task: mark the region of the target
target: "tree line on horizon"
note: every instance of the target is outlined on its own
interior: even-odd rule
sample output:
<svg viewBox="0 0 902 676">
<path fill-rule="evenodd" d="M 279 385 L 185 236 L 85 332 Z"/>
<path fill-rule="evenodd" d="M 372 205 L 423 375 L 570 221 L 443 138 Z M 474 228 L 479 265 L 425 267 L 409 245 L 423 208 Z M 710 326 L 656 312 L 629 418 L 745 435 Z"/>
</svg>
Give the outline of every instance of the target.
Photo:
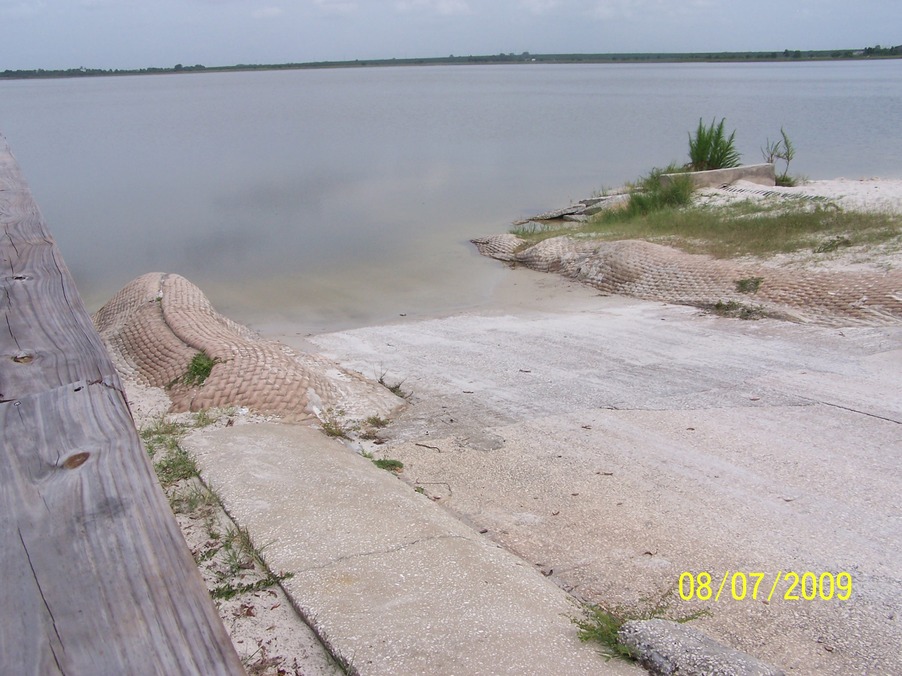
<svg viewBox="0 0 902 676">
<path fill-rule="evenodd" d="M 377 59 L 345 61 L 330 61 L 270 64 L 242 64 L 209 67 L 199 64 L 186 66 L 180 63 L 172 67 L 150 67 L 138 69 L 105 69 L 93 68 L 0 70 L 0 78 L 12 79 L 109 76 L 201 72 L 218 72 L 260 70 L 278 70 L 351 67 L 523 63 L 574 63 L 713 62 L 827 60 L 902 58 L 902 46 L 884 47 L 879 45 L 856 50 L 792 50 L 761 52 L 632 53 L 560 54 L 502 53 L 491 55 Z"/>
</svg>

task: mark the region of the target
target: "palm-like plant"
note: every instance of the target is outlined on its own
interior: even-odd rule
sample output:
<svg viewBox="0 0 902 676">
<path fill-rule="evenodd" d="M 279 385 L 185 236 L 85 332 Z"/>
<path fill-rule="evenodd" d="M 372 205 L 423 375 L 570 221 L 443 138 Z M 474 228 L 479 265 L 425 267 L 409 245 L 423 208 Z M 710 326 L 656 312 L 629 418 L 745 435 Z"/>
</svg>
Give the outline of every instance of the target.
<svg viewBox="0 0 902 676">
<path fill-rule="evenodd" d="M 698 128 L 694 137 L 690 134 L 689 145 L 690 167 L 696 171 L 700 171 L 735 167 L 739 165 L 741 156 L 735 147 L 735 129 L 728 137 L 724 131 L 725 117 L 718 123 L 713 119 L 710 126 L 706 126 L 700 117 Z"/>
<path fill-rule="evenodd" d="M 795 179 L 789 176 L 788 171 L 790 163 L 794 157 L 795 153 L 795 148 L 784 129 L 781 127 L 781 133 L 782 139 L 771 143 L 769 138 L 766 145 L 762 150 L 762 153 L 766 162 L 773 164 L 779 159 L 784 161 L 785 165 L 783 173 L 776 176 L 776 181 L 777 185 L 788 186 L 792 186 L 796 183 Z"/>
</svg>

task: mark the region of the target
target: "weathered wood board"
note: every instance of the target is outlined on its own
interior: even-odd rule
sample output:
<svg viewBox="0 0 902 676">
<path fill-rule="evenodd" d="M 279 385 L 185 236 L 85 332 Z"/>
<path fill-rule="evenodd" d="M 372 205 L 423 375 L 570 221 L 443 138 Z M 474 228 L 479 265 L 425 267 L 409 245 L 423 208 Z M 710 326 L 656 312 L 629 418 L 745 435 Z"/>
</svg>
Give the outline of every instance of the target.
<svg viewBox="0 0 902 676">
<path fill-rule="evenodd" d="M 93 327 L 72 280 L 4 138 L 0 136 L 0 359 L 0 674 L 238 674 L 245 673 L 197 570 L 137 435 L 118 375 Z"/>
</svg>

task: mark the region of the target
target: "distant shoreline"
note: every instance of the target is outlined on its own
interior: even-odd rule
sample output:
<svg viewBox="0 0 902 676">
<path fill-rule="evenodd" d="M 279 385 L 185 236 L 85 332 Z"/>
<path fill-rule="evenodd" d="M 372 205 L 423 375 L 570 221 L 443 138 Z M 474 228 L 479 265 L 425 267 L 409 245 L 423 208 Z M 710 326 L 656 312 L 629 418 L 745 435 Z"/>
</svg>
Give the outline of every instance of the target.
<svg viewBox="0 0 902 676">
<path fill-rule="evenodd" d="M 272 64 L 240 64 L 224 66 L 185 65 L 177 64 L 172 67 L 152 67 L 137 69 L 101 69 L 93 68 L 0 70 L 0 79 L 36 79 L 141 75 L 268 70 L 287 70 L 448 65 L 612 64 L 663 63 L 740 63 L 820 61 L 881 60 L 902 58 L 902 45 L 887 48 L 871 47 L 861 49 L 799 50 L 731 52 L 552 54 L 532 54 L 528 52 L 504 54 L 414 58 L 367 59 Z"/>
</svg>

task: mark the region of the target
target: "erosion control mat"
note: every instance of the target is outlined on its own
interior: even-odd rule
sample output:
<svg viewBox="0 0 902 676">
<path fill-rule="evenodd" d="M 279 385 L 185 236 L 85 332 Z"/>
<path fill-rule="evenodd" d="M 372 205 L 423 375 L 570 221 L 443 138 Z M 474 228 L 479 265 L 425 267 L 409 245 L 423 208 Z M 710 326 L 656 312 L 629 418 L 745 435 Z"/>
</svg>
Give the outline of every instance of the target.
<svg viewBox="0 0 902 676">
<path fill-rule="evenodd" d="M 219 314 L 199 288 L 178 274 L 148 273 L 130 282 L 93 316 L 94 323 L 122 375 L 145 385 L 166 389 L 171 399 L 173 412 L 196 411 L 214 407 L 240 406 L 295 422 L 327 417 L 338 411 L 350 417 L 384 416 L 400 408 L 404 402 L 381 386 L 342 369 L 322 357 L 295 351 L 280 343 L 261 339 L 249 329 Z M 191 383 L 187 375 L 192 361 L 199 352 L 213 360 L 213 366 L 203 383 Z"/>
<path fill-rule="evenodd" d="M 591 285 L 608 293 L 723 310 L 725 314 L 760 313 L 800 321 L 832 325 L 855 323 L 892 324 L 902 322 L 902 271 L 875 272 L 819 271 L 789 270 L 714 259 L 705 255 L 688 254 L 669 247 L 638 240 L 606 242 L 573 239 L 566 236 L 551 238 L 528 247 L 527 242 L 510 233 L 471 240 L 482 255 L 519 264 L 538 271 L 555 272 Z"/>
</svg>

